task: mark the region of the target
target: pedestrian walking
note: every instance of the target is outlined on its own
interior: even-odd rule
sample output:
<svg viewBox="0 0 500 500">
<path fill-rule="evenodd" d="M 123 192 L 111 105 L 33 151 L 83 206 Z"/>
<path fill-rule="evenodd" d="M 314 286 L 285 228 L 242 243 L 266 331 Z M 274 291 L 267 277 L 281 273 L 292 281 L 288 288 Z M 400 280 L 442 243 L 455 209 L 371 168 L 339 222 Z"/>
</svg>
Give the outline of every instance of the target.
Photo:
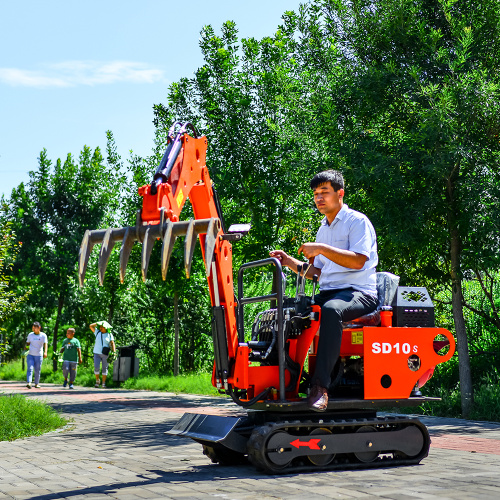
<svg viewBox="0 0 500 500">
<path fill-rule="evenodd" d="M 62 367 L 64 379 L 63 387 L 67 387 L 68 383 L 68 375 L 69 377 L 69 389 L 74 389 L 74 382 L 76 378 L 78 363 L 82 364 L 81 347 L 78 339 L 74 338 L 75 332 L 75 328 L 68 328 L 66 334 L 67 338 L 63 340 L 62 347 L 60 351 L 63 355 L 63 363 Z"/>
<path fill-rule="evenodd" d="M 95 334 L 94 357 L 94 372 L 96 380 L 95 386 L 96 388 L 100 387 L 100 381 L 99 376 L 102 363 L 102 388 L 106 388 L 106 380 L 108 372 L 108 357 L 110 352 L 116 352 L 116 348 L 113 336 L 111 332 L 112 327 L 107 321 L 100 321 L 90 325 L 90 329 Z"/>
<path fill-rule="evenodd" d="M 47 353 L 48 343 L 46 334 L 41 331 L 41 326 L 39 322 L 34 322 L 32 326 L 32 332 L 28 334 L 26 345 L 29 350 L 27 357 L 27 388 L 31 390 L 33 377 L 34 374 L 34 388 L 40 388 L 39 384 L 42 362 L 44 358 L 47 358 Z"/>
</svg>

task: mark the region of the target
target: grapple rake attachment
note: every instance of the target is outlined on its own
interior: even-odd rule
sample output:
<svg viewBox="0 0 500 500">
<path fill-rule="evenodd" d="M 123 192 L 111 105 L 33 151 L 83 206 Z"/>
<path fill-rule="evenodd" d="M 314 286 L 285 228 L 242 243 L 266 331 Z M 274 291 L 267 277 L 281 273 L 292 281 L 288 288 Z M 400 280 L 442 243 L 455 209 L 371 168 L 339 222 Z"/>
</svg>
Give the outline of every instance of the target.
<svg viewBox="0 0 500 500">
<path fill-rule="evenodd" d="M 162 210 L 160 223 L 155 225 L 142 225 L 139 212 L 136 226 L 98 230 L 87 230 L 82 240 L 79 257 L 79 284 L 83 286 L 87 266 L 93 246 L 101 243 L 98 266 L 99 284 L 103 284 L 104 276 L 111 252 L 116 242 L 122 241 L 120 253 L 120 280 L 123 284 L 125 271 L 134 242 L 139 240 L 143 244 L 142 248 L 141 269 L 143 281 L 146 280 L 150 257 L 155 240 L 162 239 L 161 262 L 162 277 L 165 281 L 174 243 L 178 236 L 185 236 L 185 259 L 184 263 L 186 275 L 189 279 L 194 248 L 198 235 L 205 235 L 204 253 L 206 276 L 210 275 L 212 262 L 217 243 L 218 234 L 221 229 L 220 219 L 213 218 L 175 222 L 164 218 Z"/>
</svg>

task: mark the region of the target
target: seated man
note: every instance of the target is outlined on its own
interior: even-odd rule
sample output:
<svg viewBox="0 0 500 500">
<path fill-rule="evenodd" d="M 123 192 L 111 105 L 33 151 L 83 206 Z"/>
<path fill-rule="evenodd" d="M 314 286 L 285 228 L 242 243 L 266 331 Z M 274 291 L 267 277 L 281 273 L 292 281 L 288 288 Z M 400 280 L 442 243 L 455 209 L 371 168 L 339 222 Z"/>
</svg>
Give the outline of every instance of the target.
<svg viewBox="0 0 500 500">
<path fill-rule="evenodd" d="M 364 214 L 353 210 L 343 203 L 344 191 L 344 180 L 340 171 L 328 170 L 314 176 L 310 184 L 313 191 L 316 208 L 325 216 L 317 233 L 316 242 L 304 243 L 297 252 L 302 253 L 312 264 L 306 276 L 311 279 L 315 273 L 319 278 L 320 292 L 315 298 L 315 302 L 321 306 L 321 319 L 315 371 L 313 375 L 308 400 L 309 407 L 316 411 L 326 411 L 328 403 L 328 388 L 331 382 L 331 374 L 340 355 L 342 332 L 342 322 L 349 321 L 374 311 L 378 304 L 376 285 L 376 266 L 378 262 L 376 235 L 372 224 Z M 283 265 L 297 272 L 297 265 L 303 263 L 280 250 L 273 250 L 270 255 L 279 259 Z"/>
</svg>

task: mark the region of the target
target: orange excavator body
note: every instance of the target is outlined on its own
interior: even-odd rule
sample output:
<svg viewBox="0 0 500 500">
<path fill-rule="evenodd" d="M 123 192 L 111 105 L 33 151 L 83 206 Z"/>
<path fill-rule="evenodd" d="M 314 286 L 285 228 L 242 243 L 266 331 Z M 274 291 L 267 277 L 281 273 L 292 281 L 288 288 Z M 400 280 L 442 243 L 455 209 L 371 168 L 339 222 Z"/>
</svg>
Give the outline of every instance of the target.
<svg viewBox="0 0 500 500">
<path fill-rule="evenodd" d="M 162 275 L 165 280 L 172 248 L 177 236 L 185 236 L 185 269 L 189 278 L 194 244 L 199 235 L 213 314 L 213 337 L 215 360 L 212 380 L 215 387 L 231 396 L 238 405 L 287 419 L 296 414 L 300 422 L 312 418 L 304 399 L 304 382 L 314 367 L 317 350 L 321 310 L 312 297 L 306 297 L 297 291 L 295 299 L 285 297 L 281 282 L 282 270 L 278 259 L 269 258 L 242 266 L 238 275 L 238 293 L 236 297 L 233 281 L 232 242 L 239 240 L 248 229 L 226 231 L 220 207 L 206 164 L 207 137 L 193 137 L 187 133 L 188 123 L 175 135 L 172 127 L 166 152 L 151 183 L 139 188 L 143 203 L 136 225 L 132 227 L 87 231 L 81 244 L 79 273 L 82 287 L 90 252 L 94 244 L 102 243 L 99 261 L 99 276 L 101 285 L 110 253 L 115 242 L 122 241 L 120 260 L 120 275 L 123 280 L 133 241 L 143 242 L 142 273 L 145 281 L 153 243 L 159 239 L 162 243 Z M 351 368 L 356 371 L 355 383 L 346 382 L 338 398 L 333 395 L 327 413 L 368 411 L 372 408 L 403 405 L 414 406 L 425 399 L 415 395 L 432 374 L 436 365 L 450 359 L 454 352 L 455 342 L 452 334 L 446 330 L 432 326 L 399 326 L 393 322 L 391 308 L 386 304 L 378 326 L 353 325 L 344 329 L 341 347 L 339 381 Z M 265 452 L 255 450 L 263 448 L 254 432 L 265 434 L 256 423 L 251 438 L 245 437 L 247 445 L 235 444 L 227 437 L 237 432 L 238 422 L 226 434 L 213 436 L 206 430 L 205 417 L 185 416 L 170 433 L 192 437 L 204 445 L 205 451 L 214 461 L 222 462 L 234 452 L 247 456 L 259 467 L 272 472 L 282 471 L 280 456 L 274 454 L 273 444 L 283 432 L 291 433 L 289 428 L 276 428 L 276 433 L 266 437 Z M 252 268 L 271 266 L 276 277 L 272 293 L 261 297 L 244 297 L 243 274 Z M 428 438 L 420 425 L 406 422 L 390 430 L 419 434 L 411 463 L 417 462 L 427 454 Z M 253 325 L 251 338 L 244 332 L 243 309 L 247 303 L 270 302 L 275 305 L 264 312 Z M 299 470 L 303 454 L 293 451 L 284 470 Z M 308 427 L 310 433 L 338 433 L 336 423 L 321 427 L 319 423 Z M 181 211 L 188 197 L 193 209 L 194 221 L 180 221 Z M 358 427 L 356 423 L 349 431 L 375 433 L 378 423 Z M 324 458 L 312 458 L 308 456 L 314 467 L 325 467 Z M 363 462 L 372 455 L 361 450 L 356 456 Z M 293 436 L 301 435 L 304 424 L 299 423 Z M 400 452 L 394 452 L 395 460 L 402 464 Z M 317 456 L 330 456 L 322 448 Z M 218 421 L 216 425 L 226 426 L 225 421 Z"/>
</svg>

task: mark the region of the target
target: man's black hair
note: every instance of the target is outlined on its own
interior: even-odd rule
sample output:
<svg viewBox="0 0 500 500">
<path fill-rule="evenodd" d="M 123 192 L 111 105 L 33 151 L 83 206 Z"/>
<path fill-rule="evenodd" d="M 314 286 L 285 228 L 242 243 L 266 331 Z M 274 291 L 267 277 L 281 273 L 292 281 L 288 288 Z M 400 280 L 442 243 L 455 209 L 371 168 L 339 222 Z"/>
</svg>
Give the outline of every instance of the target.
<svg viewBox="0 0 500 500">
<path fill-rule="evenodd" d="M 344 189 L 344 179 L 342 173 L 338 171 L 334 170 L 327 170 L 321 172 L 317 174 L 311 179 L 310 184 L 311 189 L 315 189 L 320 185 L 330 182 L 335 191 L 338 191 L 340 189 Z"/>
<path fill-rule="evenodd" d="M 32 326 L 34 327 L 38 327 L 41 328 L 41 326 L 39 322 L 34 322 Z"/>
</svg>

